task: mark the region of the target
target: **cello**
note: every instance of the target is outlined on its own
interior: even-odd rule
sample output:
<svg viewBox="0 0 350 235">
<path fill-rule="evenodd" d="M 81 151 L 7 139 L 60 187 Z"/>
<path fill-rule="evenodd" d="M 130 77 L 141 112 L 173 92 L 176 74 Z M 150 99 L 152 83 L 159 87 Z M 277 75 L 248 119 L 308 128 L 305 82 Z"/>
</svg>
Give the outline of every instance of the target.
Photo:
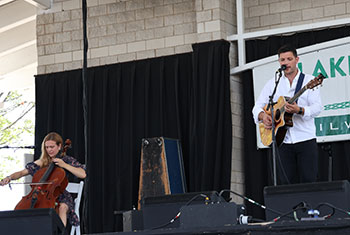
<svg viewBox="0 0 350 235">
<path fill-rule="evenodd" d="M 27 209 L 40 208 L 54 208 L 58 214 L 58 204 L 57 200 L 58 196 L 62 194 L 68 184 L 68 180 L 65 172 L 62 168 L 55 166 L 55 162 L 50 162 L 49 166 L 39 169 L 33 176 L 31 187 L 32 187 L 31 192 L 27 195 L 23 197 L 16 206 L 15 210 Z M 67 139 L 61 155 L 64 155 L 66 151 L 71 145 L 71 140 Z"/>
</svg>

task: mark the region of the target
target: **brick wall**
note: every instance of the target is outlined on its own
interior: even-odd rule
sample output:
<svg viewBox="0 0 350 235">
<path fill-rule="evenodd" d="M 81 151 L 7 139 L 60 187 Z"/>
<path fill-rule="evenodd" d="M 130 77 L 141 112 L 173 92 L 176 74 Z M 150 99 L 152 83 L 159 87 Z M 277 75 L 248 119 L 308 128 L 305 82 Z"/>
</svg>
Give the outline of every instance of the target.
<svg viewBox="0 0 350 235">
<path fill-rule="evenodd" d="M 232 123 L 232 131 L 233 135 L 232 140 L 232 154 L 231 177 L 231 190 L 232 190 L 238 193 L 244 194 L 244 182 L 243 153 L 243 117 L 243 102 L 242 100 L 243 90 L 241 78 L 238 76 L 231 76 L 230 79 L 231 101 Z M 231 194 L 231 196 L 234 202 L 241 204 L 244 202 L 243 199 L 235 195 Z"/>
<path fill-rule="evenodd" d="M 350 17 L 350 0 L 244 0 L 245 32 L 276 28 L 312 23 Z"/>
<path fill-rule="evenodd" d="M 88 37 L 89 43 L 88 66 L 96 66 L 134 60 L 163 56 L 191 51 L 191 45 L 195 43 L 220 39 L 224 39 L 234 32 L 235 18 L 235 6 L 232 0 L 88 0 Z M 74 69 L 82 67 L 83 44 L 82 39 L 82 17 L 80 0 L 54 0 L 52 9 L 39 11 L 37 18 L 38 74 L 43 74 Z"/>
</svg>

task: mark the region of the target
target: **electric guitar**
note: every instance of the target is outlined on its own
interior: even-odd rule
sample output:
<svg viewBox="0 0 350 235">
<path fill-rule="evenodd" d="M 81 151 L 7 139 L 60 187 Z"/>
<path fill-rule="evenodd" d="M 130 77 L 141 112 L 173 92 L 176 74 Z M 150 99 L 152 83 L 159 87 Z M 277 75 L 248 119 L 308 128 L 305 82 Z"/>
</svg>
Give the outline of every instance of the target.
<svg viewBox="0 0 350 235">
<path fill-rule="evenodd" d="M 294 103 L 307 89 L 312 89 L 321 84 L 325 78 L 321 73 L 318 76 L 311 80 L 303 87 L 291 98 L 283 96 L 279 97 L 276 104 L 274 106 L 274 116 L 275 128 L 276 142 L 278 147 L 283 143 L 288 127 L 293 127 L 292 115 L 294 115 L 285 111 L 285 105 L 287 102 L 290 104 Z M 268 146 L 272 144 L 272 129 L 266 129 L 263 123 L 259 123 L 259 128 L 261 140 L 264 145 Z M 271 109 L 267 110 L 267 104 L 264 108 L 264 110 L 267 114 L 271 116 Z"/>
</svg>

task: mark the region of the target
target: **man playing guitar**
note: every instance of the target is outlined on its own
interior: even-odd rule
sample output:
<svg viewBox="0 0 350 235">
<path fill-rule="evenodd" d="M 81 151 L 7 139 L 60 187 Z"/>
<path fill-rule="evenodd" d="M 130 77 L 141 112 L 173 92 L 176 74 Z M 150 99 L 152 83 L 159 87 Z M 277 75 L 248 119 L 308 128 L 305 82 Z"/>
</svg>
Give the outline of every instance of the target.
<svg viewBox="0 0 350 235">
<path fill-rule="evenodd" d="M 291 103 L 287 102 L 283 103 L 282 111 L 291 115 L 291 127 L 283 127 L 285 131 L 278 150 L 280 161 L 277 161 L 277 171 L 279 180 L 281 184 L 296 183 L 312 182 L 316 181 L 318 170 L 318 151 L 316 141 L 314 118 L 321 112 L 322 106 L 319 89 L 305 89 L 295 101 Z M 274 99 L 274 103 L 281 97 L 295 97 L 296 91 L 306 84 L 309 84 L 315 78 L 311 75 L 303 74 L 297 67 L 299 59 L 295 48 L 290 45 L 284 45 L 278 51 L 278 60 L 281 66 L 285 68 L 279 82 Z M 252 111 L 255 123 L 261 125 L 264 130 L 271 131 L 272 125 L 272 118 L 270 112 L 266 111 L 266 106 L 273 91 L 275 86 L 275 79 L 271 79 L 265 85 Z"/>
</svg>

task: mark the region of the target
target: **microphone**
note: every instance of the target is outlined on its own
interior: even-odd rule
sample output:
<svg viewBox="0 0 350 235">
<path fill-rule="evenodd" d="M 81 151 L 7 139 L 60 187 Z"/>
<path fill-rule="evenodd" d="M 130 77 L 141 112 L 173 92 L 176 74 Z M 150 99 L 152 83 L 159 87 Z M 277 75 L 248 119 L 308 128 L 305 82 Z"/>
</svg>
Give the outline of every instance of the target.
<svg viewBox="0 0 350 235">
<path fill-rule="evenodd" d="M 281 65 L 281 67 L 275 72 L 278 73 L 279 71 L 279 73 L 287 69 L 287 66 L 285 65 Z"/>
</svg>

